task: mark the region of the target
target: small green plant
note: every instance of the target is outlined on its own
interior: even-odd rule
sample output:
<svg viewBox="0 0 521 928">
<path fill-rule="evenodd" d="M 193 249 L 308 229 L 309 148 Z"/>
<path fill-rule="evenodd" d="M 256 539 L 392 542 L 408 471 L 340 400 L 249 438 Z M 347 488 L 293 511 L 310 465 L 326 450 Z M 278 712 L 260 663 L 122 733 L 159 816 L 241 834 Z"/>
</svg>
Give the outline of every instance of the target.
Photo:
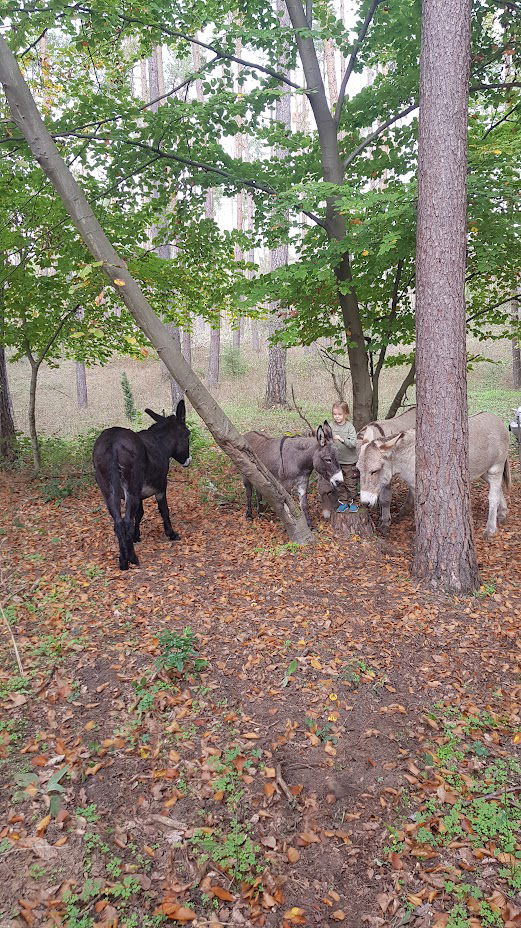
<svg viewBox="0 0 521 928">
<path fill-rule="evenodd" d="M 296 659 L 292 659 L 289 664 L 284 674 L 283 678 L 281 682 L 281 687 L 286 687 L 289 683 L 291 678 L 294 674 L 298 667 L 298 662 Z"/>
<path fill-rule="evenodd" d="M 72 478 L 68 478 L 64 481 L 57 477 L 52 477 L 40 485 L 40 493 L 45 503 L 58 502 L 62 500 L 75 495 L 78 487 L 77 483 Z"/>
<path fill-rule="evenodd" d="M 0 839 L 0 855 L 4 854 L 12 848 L 12 843 L 9 839 L 5 838 L 1 838 L 3 839 Z"/>
<path fill-rule="evenodd" d="M 97 579 L 104 576 L 104 570 L 97 565 L 93 564 L 94 565 L 87 565 L 85 572 L 87 578 L 92 580 Z"/>
<path fill-rule="evenodd" d="M 169 672 L 174 670 L 181 674 L 185 673 L 188 669 L 197 674 L 207 667 L 207 661 L 196 656 L 198 652 L 196 646 L 194 633 L 190 626 L 186 626 L 181 634 L 177 634 L 167 629 L 163 630 L 159 636 L 159 645 L 161 649 L 161 654 L 156 660 L 156 666 L 159 670 Z"/>
<path fill-rule="evenodd" d="M 106 890 L 106 894 L 110 895 L 124 903 L 128 902 L 129 899 L 141 891 L 141 884 L 134 878 L 130 876 L 125 876 L 123 881 L 115 883 L 113 886 Z"/>
<path fill-rule="evenodd" d="M 252 882 L 262 870 L 259 860 L 260 847 L 253 843 L 248 833 L 247 826 L 242 825 L 236 820 L 232 820 L 229 832 L 225 833 L 218 829 L 210 833 L 202 829 L 196 829 L 190 840 L 196 851 L 198 857 L 201 862 L 210 861 L 224 871 L 233 880 L 239 882 Z"/>
<path fill-rule="evenodd" d="M 133 681 L 132 686 L 136 693 L 137 701 L 135 708 L 136 713 L 140 717 L 144 714 L 152 709 L 157 695 L 159 692 L 171 689 L 171 685 L 163 681 L 158 681 L 152 684 L 148 677 L 144 677 L 137 681 Z"/>
<path fill-rule="evenodd" d="M 124 401 L 125 417 L 131 422 L 135 422 L 138 416 L 138 412 L 135 405 L 132 389 L 126 372 L 123 372 L 121 376 L 121 385 Z"/>
<path fill-rule="evenodd" d="M 99 819 L 99 815 L 97 811 L 97 807 L 95 803 L 92 803 L 85 807 L 78 807 L 76 810 L 76 814 L 86 819 L 87 822 L 92 823 L 96 823 Z"/>
<path fill-rule="evenodd" d="M 223 348 L 221 360 L 221 367 L 224 374 L 231 377 L 236 377 L 244 375 L 248 371 L 248 367 L 239 349 L 228 345 Z"/>
</svg>

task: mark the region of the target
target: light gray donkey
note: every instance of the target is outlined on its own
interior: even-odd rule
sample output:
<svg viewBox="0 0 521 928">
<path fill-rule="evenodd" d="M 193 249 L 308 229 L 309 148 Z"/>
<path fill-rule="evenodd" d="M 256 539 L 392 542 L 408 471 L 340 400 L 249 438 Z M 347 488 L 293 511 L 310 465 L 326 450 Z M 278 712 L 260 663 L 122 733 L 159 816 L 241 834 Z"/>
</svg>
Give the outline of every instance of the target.
<svg viewBox="0 0 521 928">
<path fill-rule="evenodd" d="M 489 511 L 485 534 L 489 538 L 496 532 L 497 521 L 502 522 L 506 519 L 507 506 L 504 494 L 510 487 L 510 468 L 508 458 L 508 432 L 502 420 L 493 414 L 484 412 L 469 418 L 469 472 L 471 481 L 482 477 L 489 483 Z M 393 475 L 399 475 L 408 485 L 413 494 L 415 489 L 415 429 L 409 429 L 393 437 L 363 441 L 358 460 L 361 485 L 361 502 L 375 506 L 382 488 L 388 486 Z"/>
<path fill-rule="evenodd" d="M 343 483 L 343 476 L 334 446 L 332 429 L 326 421 L 316 429 L 316 437 L 295 436 L 291 437 L 273 438 L 261 432 L 251 431 L 244 436 L 257 456 L 288 492 L 297 491 L 300 505 L 310 529 L 312 525 L 308 510 L 307 497 L 310 475 L 314 469 L 327 482 L 328 486 L 335 487 Z M 246 517 L 252 520 L 252 485 L 245 477 L 244 482 L 246 494 Z M 260 498 L 257 492 L 257 500 L 260 507 Z"/>
</svg>

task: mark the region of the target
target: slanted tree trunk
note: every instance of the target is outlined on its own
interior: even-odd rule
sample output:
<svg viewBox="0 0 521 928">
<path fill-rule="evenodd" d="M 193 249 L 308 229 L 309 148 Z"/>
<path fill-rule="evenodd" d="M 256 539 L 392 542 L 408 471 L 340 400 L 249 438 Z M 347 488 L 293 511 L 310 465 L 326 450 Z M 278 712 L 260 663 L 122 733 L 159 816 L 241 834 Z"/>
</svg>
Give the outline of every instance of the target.
<svg viewBox="0 0 521 928">
<path fill-rule="evenodd" d="M 130 273 L 125 261 L 118 255 L 97 220 L 80 187 L 60 155 L 39 113 L 30 91 L 21 74 L 15 58 L 4 39 L 0 35 L 0 80 L 4 87 L 12 118 L 24 136 L 36 159 L 56 189 L 90 253 L 101 262 L 101 267 L 115 289 L 172 374 L 182 387 L 193 406 L 209 428 L 217 442 L 272 507 L 283 523 L 290 538 L 301 543 L 309 543 L 313 537 L 302 513 L 293 500 L 258 459 L 243 437 L 237 431 L 185 360 L 169 336 L 165 326 L 153 311 L 138 284 Z"/>
<path fill-rule="evenodd" d="M 6 357 L 4 348 L 0 346 L 0 460 L 9 461 L 14 458 L 15 440 L 16 438 L 13 411 L 8 379 Z"/>
<path fill-rule="evenodd" d="M 76 376 L 76 388 L 77 404 L 79 408 L 87 408 L 88 404 L 88 399 L 86 375 L 86 370 L 84 362 L 76 362 L 75 366 Z"/>
<path fill-rule="evenodd" d="M 190 366 L 192 366 L 192 348 L 191 335 L 190 331 L 183 330 L 182 337 L 182 352 L 185 359 Z"/>
<path fill-rule="evenodd" d="M 423 0 L 420 69 L 416 323 L 417 404 L 416 427 L 416 548 L 413 573 L 432 588 L 461 593 L 474 590 L 480 585 L 473 535 L 469 482 L 465 302 L 467 129 L 470 56 L 470 0 Z"/>
<path fill-rule="evenodd" d="M 521 339 L 515 333 L 512 339 L 512 373 L 513 389 L 521 389 Z M 511 301 L 511 316 L 513 325 L 518 325 L 521 321 L 521 312 L 518 298 Z"/>
</svg>

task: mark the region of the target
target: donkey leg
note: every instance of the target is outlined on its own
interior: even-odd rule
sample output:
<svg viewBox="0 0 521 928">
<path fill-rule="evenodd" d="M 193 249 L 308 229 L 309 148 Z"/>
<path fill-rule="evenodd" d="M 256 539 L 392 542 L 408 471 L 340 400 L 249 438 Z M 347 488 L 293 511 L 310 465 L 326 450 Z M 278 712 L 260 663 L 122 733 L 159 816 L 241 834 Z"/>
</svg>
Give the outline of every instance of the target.
<svg viewBox="0 0 521 928">
<path fill-rule="evenodd" d="M 124 522 L 121 516 L 119 501 L 116 501 L 116 495 L 109 490 L 106 492 L 102 490 L 107 507 L 113 522 L 115 534 L 118 542 L 119 552 L 119 568 L 122 570 L 127 570 L 129 565 L 127 538 Z"/>
<path fill-rule="evenodd" d="M 155 496 L 159 511 L 162 518 L 165 534 L 171 540 L 177 540 L 181 537 L 172 527 L 165 489 L 165 492 L 157 493 Z"/>
<path fill-rule="evenodd" d="M 308 485 L 308 479 L 303 478 L 297 482 L 297 490 L 301 509 L 304 515 L 309 528 L 313 531 L 313 525 L 309 514 L 307 497 Z"/>
<path fill-rule="evenodd" d="M 252 501 L 253 491 L 253 487 L 250 481 L 244 478 L 243 483 L 245 488 L 246 500 L 246 518 L 249 520 L 253 520 Z"/>
<path fill-rule="evenodd" d="M 380 515 L 381 526 L 384 531 L 388 531 L 391 523 L 390 508 L 392 495 L 391 484 L 386 484 L 381 487 L 379 495 L 379 501 L 381 509 L 381 517 Z"/>
<path fill-rule="evenodd" d="M 126 506 L 124 522 L 124 526 L 126 534 L 127 544 L 127 556 L 130 563 L 139 566 L 139 561 L 134 548 L 134 536 L 137 514 L 141 501 L 139 497 L 124 487 L 125 499 Z"/>
<path fill-rule="evenodd" d="M 143 504 L 142 500 L 139 500 L 137 511 L 135 519 L 135 523 L 133 539 L 134 543 L 141 542 L 140 529 L 140 523 L 143 517 L 144 511 Z"/>
<path fill-rule="evenodd" d="M 484 533 L 486 538 L 489 538 L 496 533 L 497 527 L 497 517 L 498 509 L 502 492 L 501 488 L 502 474 L 489 472 L 486 476 L 487 481 L 489 485 L 489 507 L 487 524 Z"/>
</svg>

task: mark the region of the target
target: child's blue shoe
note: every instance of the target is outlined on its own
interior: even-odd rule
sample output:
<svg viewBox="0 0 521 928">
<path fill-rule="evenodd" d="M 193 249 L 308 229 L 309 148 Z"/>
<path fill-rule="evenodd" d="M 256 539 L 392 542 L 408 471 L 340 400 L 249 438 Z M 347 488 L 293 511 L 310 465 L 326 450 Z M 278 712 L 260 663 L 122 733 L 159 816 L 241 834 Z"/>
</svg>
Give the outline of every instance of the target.
<svg viewBox="0 0 521 928">
<path fill-rule="evenodd" d="M 353 513 L 358 511 L 358 507 L 353 501 L 348 507 L 350 512 L 354 512 Z"/>
<path fill-rule="evenodd" d="M 350 507 L 345 503 L 340 503 L 336 511 L 338 513 L 343 513 L 347 511 Z"/>
</svg>

